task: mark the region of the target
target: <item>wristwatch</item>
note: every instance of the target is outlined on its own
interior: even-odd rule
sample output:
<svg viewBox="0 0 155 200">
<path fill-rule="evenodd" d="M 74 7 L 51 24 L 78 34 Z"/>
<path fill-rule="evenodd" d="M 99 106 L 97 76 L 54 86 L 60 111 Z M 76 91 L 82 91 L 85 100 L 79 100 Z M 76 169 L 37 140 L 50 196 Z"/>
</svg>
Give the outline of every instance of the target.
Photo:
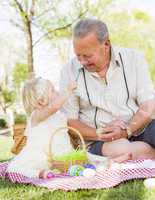
<svg viewBox="0 0 155 200">
<path fill-rule="evenodd" d="M 132 135 L 132 132 L 129 126 L 126 126 L 126 131 L 128 136 L 128 140 Z"/>
</svg>

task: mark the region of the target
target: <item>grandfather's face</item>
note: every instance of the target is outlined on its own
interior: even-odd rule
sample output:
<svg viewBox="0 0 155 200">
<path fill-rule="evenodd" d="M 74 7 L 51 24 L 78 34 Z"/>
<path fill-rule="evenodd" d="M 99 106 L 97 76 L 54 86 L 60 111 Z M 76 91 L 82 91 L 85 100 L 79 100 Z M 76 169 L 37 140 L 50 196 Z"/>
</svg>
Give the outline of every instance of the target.
<svg viewBox="0 0 155 200">
<path fill-rule="evenodd" d="M 106 47 L 105 42 L 104 40 L 101 44 L 98 40 L 95 34 L 93 32 L 82 38 L 74 38 L 73 42 L 74 50 L 75 53 L 77 57 L 80 62 L 88 71 L 93 72 L 99 72 L 107 61 L 108 56 L 107 55 L 107 45 Z M 109 55 L 109 50 L 108 53 Z"/>
</svg>

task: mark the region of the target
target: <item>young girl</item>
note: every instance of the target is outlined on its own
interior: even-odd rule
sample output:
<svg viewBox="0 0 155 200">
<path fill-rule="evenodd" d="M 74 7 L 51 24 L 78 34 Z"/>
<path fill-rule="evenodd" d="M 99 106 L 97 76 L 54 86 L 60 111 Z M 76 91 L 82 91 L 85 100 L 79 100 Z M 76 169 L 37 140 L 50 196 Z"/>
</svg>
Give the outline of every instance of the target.
<svg viewBox="0 0 155 200">
<path fill-rule="evenodd" d="M 23 149 L 10 163 L 7 169 L 8 172 L 16 172 L 31 178 L 48 178 L 47 172 L 49 169 L 47 159 L 47 152 L 49 143 L 51 136 L 57 128 L 63 126 L 67 126 L 67 120 L 65 116 L 59 111 L 63 104 L 65 103 L 76 87 L 76 82 L 71 82 L 66 90 L 61 96 L 55 89 L 51 82 L 42 78 L 35 78 L 27 81 L 23 89 L 23 101 L 24 107 L 29 117 L 26 130 L 27 140 L 26 146 Z M 62 130 L 53 137 L 51 152 L 55 155 L 66 153 L 73 149 L 67 131 Z"/>
</svg>

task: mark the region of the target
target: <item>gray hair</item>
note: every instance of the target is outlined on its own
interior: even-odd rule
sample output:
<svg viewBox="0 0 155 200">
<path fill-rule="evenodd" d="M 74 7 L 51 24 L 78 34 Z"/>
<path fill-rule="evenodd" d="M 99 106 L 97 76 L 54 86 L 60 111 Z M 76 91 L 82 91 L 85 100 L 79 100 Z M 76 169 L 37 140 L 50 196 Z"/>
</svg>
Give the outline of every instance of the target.
<svg viewBox="0 0 155 200">
<path fill-rule="evenodd" d="M 91 19 L 87 18 L 89 19 L 84 19 L 79 21 L 75 26 L 73 30 L 73 37 L 78 38 L 82 38 L 86 36 L 90 33 L 95 32 L 98 40 L 102 43 L 103 42 L 105 38 L 109 36 L 107 25 L 103 22 L 99 20 L 95 19 Z"/>
</svg>

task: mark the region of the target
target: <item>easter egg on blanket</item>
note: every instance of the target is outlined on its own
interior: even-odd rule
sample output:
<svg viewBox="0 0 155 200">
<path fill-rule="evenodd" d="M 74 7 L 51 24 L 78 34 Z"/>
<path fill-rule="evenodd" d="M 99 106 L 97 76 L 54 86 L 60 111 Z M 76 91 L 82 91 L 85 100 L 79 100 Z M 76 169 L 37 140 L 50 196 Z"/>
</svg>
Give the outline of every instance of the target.
<svg viewBox="0 0 155 200">
<path fill-rule="evenodd" d="M 105 165 L 98 165 L 96 168 L 97 173 L 98 172 L 101 172 L 105 170 L 106 169 L 107 169 Z"/>
<path fill-rule="evenodd" d="M 68 175 L 73 176 L 78 176 L 82 175 L 82 171 L 84 170 L 84 167 L 80 165 L 72 165 L 74 166 L 70 166 L 70 168 L 68 170 Z"/>
<path fill-rule="evenodd" d="M 89 178 L 95 176 L 96 172 L 94 169 L 87 168 L 83 170 L 83 176 Z"/>
<path fill-rule="evenodd" d="M 84 167 L 87 168 L 94 169 L 95 171 L 96 167 L 92 164 L 85 164 Z"/>
<path fill-rule="evenodd" d="M 55 177 L 55 176 L 52 172 L 48 172 L 46 176 L 47 179 L 50 179 Z"/>
</svg>

